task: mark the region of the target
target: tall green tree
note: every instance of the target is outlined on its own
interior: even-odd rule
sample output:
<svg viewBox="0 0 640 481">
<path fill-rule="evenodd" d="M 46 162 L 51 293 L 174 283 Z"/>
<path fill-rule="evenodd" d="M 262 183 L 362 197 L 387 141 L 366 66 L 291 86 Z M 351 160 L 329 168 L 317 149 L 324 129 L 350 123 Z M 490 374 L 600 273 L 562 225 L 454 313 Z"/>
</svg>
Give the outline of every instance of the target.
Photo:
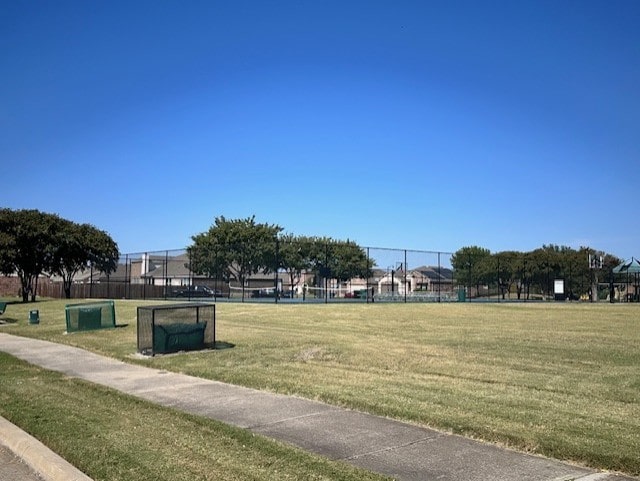
<svg viewBox="0 0 640 481">
<path fill-rule="evenodd" d="M 61 219 L 56 215 L 44 213 L 34 209 L 14 210 L 4 208 L 0 210 L 0 271 L 4 274 L 17 274 L 21 284 L 21 294 L 23 302 L 34 301 L 37 295 L 37 280 L 40 275 L 51 270 L 56 245 L 55 234 L 60 223 Z"/>
<path fill-rule="evenodd" d="M 5 274 L 17 273 L 21 284 L 21 293 L 23 301 L 36 301 L 39 276 L 43 274 L 61 274 L 66 296 L 70 297 L 70 288 L 73 276 L 83 268 L 92 265 L 99 270 L 108 273 L 115 270 L 119 255 L 117 245 L 107 233 L 87 224 L 79 225 L 53 214 L 44 213 L 37 210 L 22 210 L 0 209 L 0 271 Z"/>
<path fill-rule="evenodd" d="M 373 259 L 368 259 L 364 250 L 353 241 L 348 241 L 336 240 L 329 237 L 314 237 L 312 241 L 309 259 L 309 267 L 319 278 L 324 280 L 335 279 L 341 282 L 345 282 L 354 278 L 366 278 L 371 276 L 371 271 L 374 264 Z"/>
<path fill-rule="evenodd" d="M 373 260 L 367 258 L 366 252 L 358 245 L 354 241 L 335 241 L 330 245 L 330 249 L 332 260 L 332 277 L 342 282 L 348 281 L 354 278 L 361 278 L 365 279 L 372 276 Z"/>
<path fill-rule="evenodd" d="M 587 265 L 587 276 L 589 280 L 589 297 L 594 302 L 598 300 L 598 296 L 599 284 L 613 279 L 612 269 L 621 262 L 621 259 L 613 255 L 586 247 L 582 247 L 580 251 L 585 260 L 583 265 Z M 591 259 L 592 265 L 588 264 Z"/>
<path fill-rule="evenodd" d="M 569 247 L 550 244 L 527 252 L 508 251 L 490 254 L 488 250 L 475 246 L 462 248 L 452 256 L 452 264 L 455 270 L 456 280 L 461 284 L 478 288 L 481 284 L 498 285 L 502 298 L 515 286 L 518 299 L 529 299 L 532 293 L 540 294 L 546 298 L 554 297 L 554 280 L 559 279 L 564 280 L 566 296 L 574 300 L 587 292 L 594 300 L 599 286 L 613 279 L 612 269 L 621 262 L 618 257 L 586 247 L 576 250 Z M 598 261 L 595 265 L 589 266 L 589 257 Z"/>
<path fill-rule="evenodd" d="M 491 254 L 488 249 L 477 246 L 468 246 L 460 249 L 453 254 L 451 258 L 451 264 L 454 270 L 456 280 L 459 284 L 469 287 L 476 286 L 476 293 L 479 293 L 481 285 L 489 279 L 491 261 Z"/>
<path fill-rule="evenodd" d="M 61 220 L 56 236 L 54 256 L 52 262 L 52 273 L 60 275 L 63 280 L 63 286 L 66 298 L 71 298 L 71 288 L 73 279 L 78 272 L 91 267 L 107 274 L 116 271 L 119 254 L 118 246 L 112 238 L 105 232 L 89 224 L 77 224 L 70 221 Z"/>
<path fill-rule="evenodd" d="M 280 237 L 279 242 L 279 250 L 278 254 L 281 268 L 284 270 L 289 278 L 289 283 L 292 289 L 299 285 L 304 272 L 311 269 L 311 259 L 313 251 L 314 238 L 303 236 L 296 236 L 293 234 L 285 234 Z"/>
<path fill-rule="evenodd" d="M 514 251 L 504 251 L 492 255 L 496 271 L 496 279 L 502 299 L 505 299 L 508 295 L 510 299 L 512 286 L 517 283 L 520 274 L 519 265 L 521 254 L 522 253 Z"/>
<path fill-rule="evenodd" d="M 219 276 L 225 279 L 234 280 L 244 288 L 248 277 L 259 272 L 266 273 L 273 272 L 278 268 L 276 252 L 278 235 L 282 230 L 281 226 L 262 223 L 257 223 L 254 216 L 243 219 L 227 219 L 223 216 L 218 216 L 208 231 L 192 236 L 193 244 L 187 248 L 190 259 L 190 269 L 197 274 L 206 275 L 210 277 Z"/>
<path fill-rule="evenodd" d="M 562 273 L 565 285 L 565 293 L 567 297 L 572 300 L 578 299 L 587 290 L 585 287 L 588 283 L 588 255 L 581 250 L 569 249 L 564 252 L 562 268 Z"/>
<path fill-rule="evenodd" d="M 559 276 L 562 269 L 563 261 L 567 248 L 551 244 L 545 245 L 531 252 L 530 258 L 531 262 L 530 269 L 533 284 L 542 295 L 546 298 L 553 298 L 553 292 L 554 280 Z"/>
<path fill-rule="evenodd" d="M 335 267 L 332 255 L 332 245 L 335 241 L 329 237 L 314 237 L 310 250 L 310 256 L 309 258 L 311 270 L 315 273 L 318 279 L 328 279 L 332 277 L 332 273 Z"/>
</svg>

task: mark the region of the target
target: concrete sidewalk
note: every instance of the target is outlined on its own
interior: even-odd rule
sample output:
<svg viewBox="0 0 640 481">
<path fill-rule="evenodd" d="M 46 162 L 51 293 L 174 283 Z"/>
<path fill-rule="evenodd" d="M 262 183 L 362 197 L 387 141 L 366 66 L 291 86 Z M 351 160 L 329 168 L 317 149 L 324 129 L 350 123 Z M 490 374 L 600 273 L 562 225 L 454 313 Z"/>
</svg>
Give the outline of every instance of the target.
<svg viewBox="0 0 640 481">
<path fill-rule="evenodd" d="M 582 481 L 619 481 L 636 479 L 596 471 L 549 459 L 515 452 L 461 437 L 295 397 L 279 395 L 125 363 L 72 347 L 0 333 L 0 350 L 33 364 L 118 390 L 152 402 L 202 416 L 208 417 L 282 441 L 335 460 L 341 460 L 404 481 L 459 480 Z"/>
</svg>

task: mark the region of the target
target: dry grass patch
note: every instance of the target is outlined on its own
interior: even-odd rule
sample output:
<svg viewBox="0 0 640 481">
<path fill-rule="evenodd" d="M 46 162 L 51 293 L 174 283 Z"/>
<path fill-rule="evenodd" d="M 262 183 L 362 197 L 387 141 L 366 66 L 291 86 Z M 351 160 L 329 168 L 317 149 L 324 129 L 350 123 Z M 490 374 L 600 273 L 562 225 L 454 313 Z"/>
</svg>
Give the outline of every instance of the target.
<svg viewBox="0 0 640 481">
<path fill-rule="evenodd" d="M 26 312 L 19 322 L 1 328 L 7 332 L 42 337 L 79 346 L 134 362 L 280 393 L 294 394 L 356 409 L 405 420 L 599 468 L 640 475 L 640 305 L 624 305 L 567 303 L 487 304 L 368 304 L 292 305 L 219 303 L 217 309 L 219 323 L 218 338 L 236 344 L 235 348 L 215 352 L 182 354 L 145 360 L 127 359 L 135 350 L 135 302 L 117 302 L 118 323 L 130 323 L 127 328 L 89 334 L 61 335 L 65 321 L 59 314 L 62 303 L 51 303 L 53 312 L 41 311 L 42 326 L 35 328 L 26 325 Z"/>
<path fill-rule="evenodd" d="M 157 406 L 114 391 L 31 366 L 0 352 L 0 414 L 34 435 L 96 481 L 185 481 L 308 480 L 327 481 L 336 479 L 358 481 L 362 480 L 381 481 L 389 479 L 340 462 L 333 462 L 237 428 L 226 426 L 221 423 Z"/>
</svg>

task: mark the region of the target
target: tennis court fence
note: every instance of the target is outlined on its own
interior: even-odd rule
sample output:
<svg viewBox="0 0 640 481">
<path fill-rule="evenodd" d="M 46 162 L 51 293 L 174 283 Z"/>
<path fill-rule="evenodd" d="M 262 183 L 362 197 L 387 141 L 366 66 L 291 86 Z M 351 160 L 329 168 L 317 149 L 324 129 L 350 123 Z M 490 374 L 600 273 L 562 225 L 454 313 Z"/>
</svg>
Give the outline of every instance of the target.
<svg viewBox="0 0 640 481">
<path fill-rule="evenodd" d="M 314 259 L 296 258 L 295 246 L 278 243 L 266 265 L 251 265 L 242 271 L 238 261 L 232 260 L 229 266 L 223 254 L 210 265 L 203 265 L 189 249 L 184 249 L 125 254 L 120 257 L 116 271 L 108 274 L 90 269 L 76 274 L 71 290 L 71 298 L 146 299 L 209 299 L 225 301 L 272 302 L 440 302 L 458 299 L 458 291 L 450 261 L 452 253 L 445 252 L 369 247 L 358 247 L 356 252 L 335 252 L 328 246 L 316 246 Z M 61 298 L 65 296 L 61 283 L 53 278 L 47 281 L 40 280 L 39 295 L 44 297 Z"/>
<path fill-rule="evenodd" d="M 504 301 L 515 300 L 552 300 L 558 279 L 564 279 L 566 296 L 586 292 L 593 281 L 587 275 L 561 271 L 555 267 L 526 266 L 516 273 L 505 274 L 506 264 L 498 259 L 493 270 L 472 266 L 457 270 L 452 266 L 452 252 L 355 246 L 351 251 L 341 251 L 328 244 L 314 247 L 287 244 L 279 242 L 260 260 L 251 246 L 235 246 L 240 255 L 232 259 L 227 252 L 197 253 L 187 249 L 125 254 L 120 258 L 116 270 L 108 274 L 90 269 L 77 274 L 71 289 L 71 298 L 175 300 L 201 300 L 255 302 L 365 302 L 450 302 L 480 300 Z M 62 283 L 54 278 L 39 281 L 38 295 L 42 297 L 64 298 Z M 600 284 L 599 298 L 607 298 L 608 284 Z"/>
</svg>

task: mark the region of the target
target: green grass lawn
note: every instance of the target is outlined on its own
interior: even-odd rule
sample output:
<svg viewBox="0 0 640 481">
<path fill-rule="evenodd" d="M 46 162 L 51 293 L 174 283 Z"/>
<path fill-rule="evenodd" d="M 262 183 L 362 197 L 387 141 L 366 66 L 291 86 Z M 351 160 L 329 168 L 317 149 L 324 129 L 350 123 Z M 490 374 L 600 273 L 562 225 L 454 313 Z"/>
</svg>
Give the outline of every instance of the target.
<svg viewBox="0 0 640 481">
<path fill-rule="evenodd" d="M 117 301 L 117 324 L 128 324 L 125 328 L 64 335 L 64 300 L 25 305 L 11 304 L 2 318 L 10 323 L 0 328 L 5 332 L 67 343 L 132 362 L 281 393 L 292 394 L 412 422 L 548 456 L 639 476 L 640 470 L 640 305 L 563 303 L 409 304 L 368 304 L 289 305 L 218 303 L 218 339 L 236 345 L 231 349 L 138 359 L 134 354 L 136 347 L 136 305 L 133 301 Z M 28 310 L 39 308 L 41 324 L 28 326 Z"/>
<path fill-rule="evenodd" d="M 334 462 L 212 420 L 185 414 L 124 395 L 112 390 L 31 366 L 0 352 L 0 414 L 39 438 L 48 446 L 96 481 L 247 481 L 270 481 L 274 479 L 307 480 L 362 480 L 381 481 L 388 479 L 339 462 Z"/>
</svg>

